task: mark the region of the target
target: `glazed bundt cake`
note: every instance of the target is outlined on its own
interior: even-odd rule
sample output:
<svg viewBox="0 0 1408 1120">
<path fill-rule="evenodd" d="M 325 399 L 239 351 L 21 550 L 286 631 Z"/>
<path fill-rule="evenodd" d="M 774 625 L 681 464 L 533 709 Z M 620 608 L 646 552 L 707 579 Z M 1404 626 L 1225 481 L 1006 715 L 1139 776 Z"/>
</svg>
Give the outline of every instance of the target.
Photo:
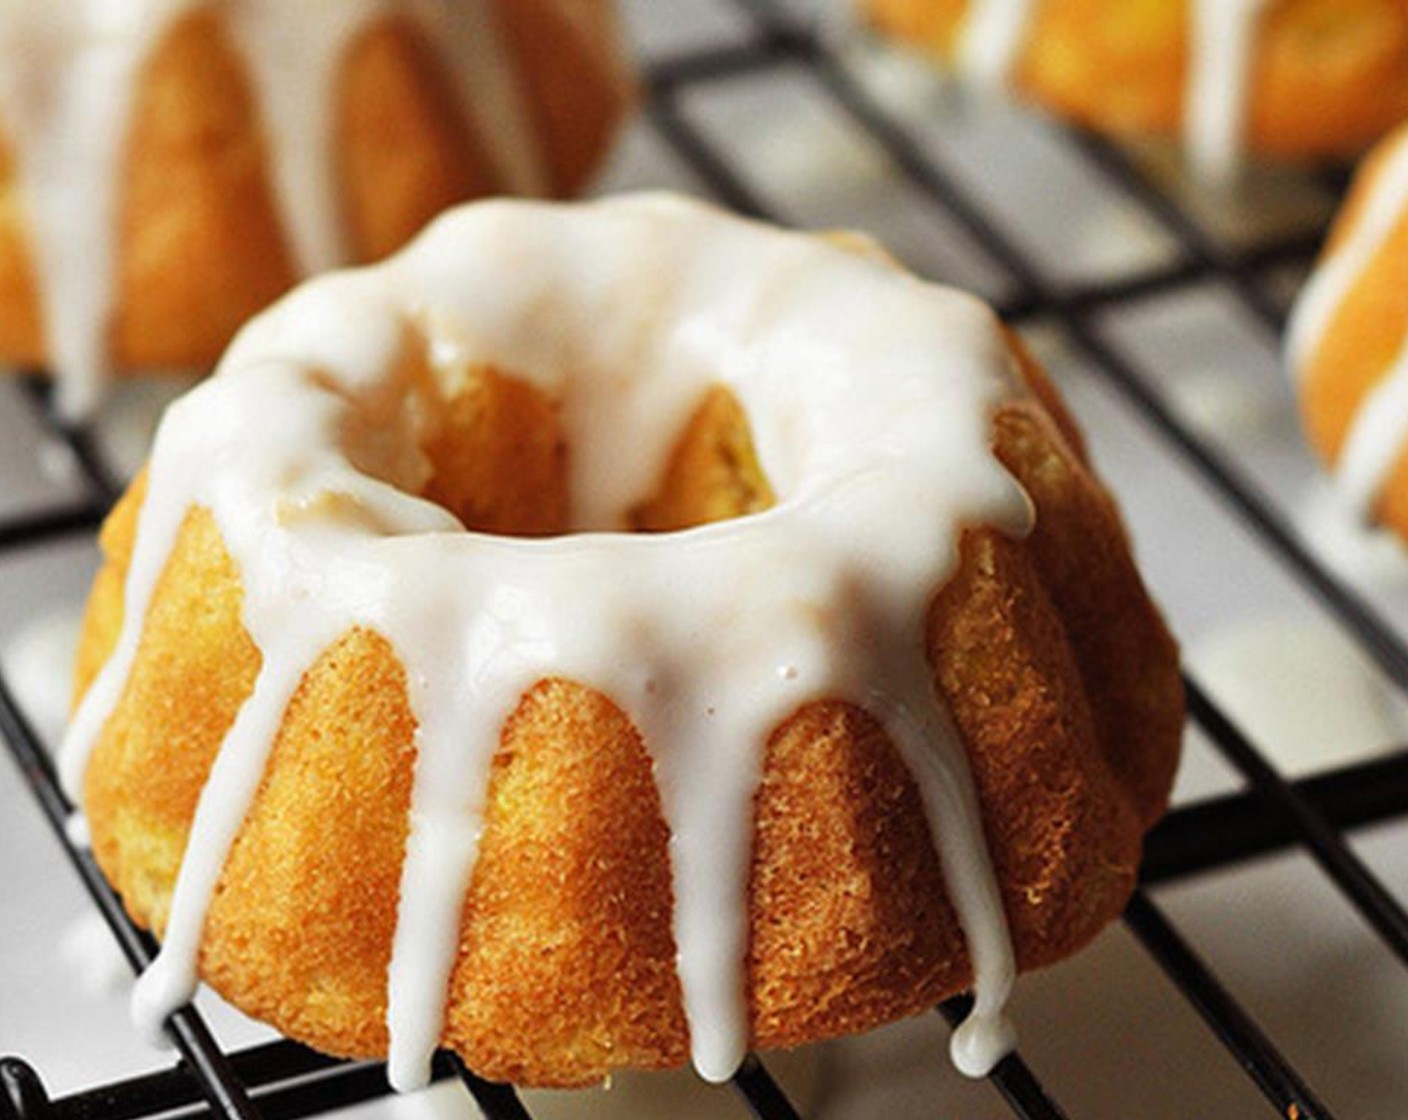
<svg viewBox="0 0 1408 1120">
<path fill-rule="evenodd" d="M 395 1084 L 421 1084 L 435 1045 L 454 1047 L 483 1076 L 542 1086 L 586 1084 L 621 1068 L 694 1064 L 711 1079 L 732 1074 L 748 1047 L 783 1047 L 867 1029 L 976 985 L 976 1012 L 955 1036 L 955 1056 L 969 1072 L 985 1072 L 1010 1042 L 1000 1009 L 1015 972 L 1069 955 L 1120 912 L 1134 884 L 1143 834 L 1163 811 L 1180 744 L 1181 694 L 1175 648 L 1134 568 L 1119 517 L 1054 389 L 985 305 L 916 280 L 873 251 L 738 220 L 697 203 L 650 195 L 579 206 L 487 201 L 452 212 L 386 264 L 308 283 L 243 331 L 213 377 L 169 409 L 147 469 L 108 521 L 80 656 L 78 709 L 62 754 L 65 779 L 85 806 L 95 854 L 134 917 L 165 937 L 134 1001 L 149 1028 L 191 995 L 198 973 L 237 1005 L 322 1050 L 389 1057 Z"/>
<path fill-rule="evenodd" d="M 1408 540 L 1408 318 L 1408 127 L 1385 140 L 1367 159 L 1334 226 L 1324 254 L 1297 302 L 1288 335 L 1288 360 L 1296 380 L 1304 426 L 1312 446 L 1337 475 L 1338 488 L 1354 512 L 1366 522 L 1382 523 Z"/>
<path fill-rule="evenodd" d="M 568 195 L 594 170 L 629 100 L 630 84 L 616 42 L 611 0 L 134 0 L 97 4 L 11 0 L 0 19 L 0 361 L 57 372 L 62 407 L 73 416 L 91 409 L 106 373 L 165 367 L 201 368 L 213 365 L 238 326 L 306 273 L 386 255 L 450 203 L 496 193 Z"/>
<path fill-rule="evenodd" d="M 1118 135 L 1183 135 L 1196 165 L 1212 178 L 1228 175 L 1244 151 L 1277 158 L 1306 159 L 1355 155 L 1408 115 L 1408 8 L 1398 0 L 893 0 L 861 0 L 870 21 L 877 29 L 922 47 L 985 85 L 1012 85 L 1035 102 L 1088 127 Z"/>
</svg>

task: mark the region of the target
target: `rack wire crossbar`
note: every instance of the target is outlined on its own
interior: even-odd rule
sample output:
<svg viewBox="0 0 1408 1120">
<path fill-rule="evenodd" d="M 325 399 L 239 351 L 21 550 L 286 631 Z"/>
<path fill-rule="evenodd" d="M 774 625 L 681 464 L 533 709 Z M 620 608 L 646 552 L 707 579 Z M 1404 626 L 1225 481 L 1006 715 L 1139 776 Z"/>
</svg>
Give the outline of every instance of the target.
<svg viewBox="0 0 1408 1120">
<path fill-rule="evenodd" d="M 1299 231 L 1235 253 L 1222 247 L 1177 200 L 1145 176 L 1122 150 L 1084 133 L 1069 132 L 1070 143 L 1114 190 L 1129 199 L 1180 247 L 1179 258 L 1166 265 L 1070 289 L 1055 286 L 969 191 L 861 86 L 825 39 L 770 0 L 730 0 L 751 23 L 748 41 L 695 50 L 654 63 L 646 72 L 647 118 L 660 138 L 714 198 L 744 214 L 781 221 L 731 155 L 691 120 L 683 99 L 700 88 L 785 65 L 804 67 L 839 110 L 873 140 L 894 168 L 935 210 L 967 232 L 1005 275 L 1013 292 L 1000 307 L 1011 321 L 1056 323 L 1091 367 L 1223 502 L 1319 603 L 1339 619 L 1398 686 L 1408 693 L 1408 643 L 1304 547 L 1272 501 L 1177 417 L 1135 362 L 1101 332 L 1098 316 L 1120 304 L 1209 282 L 1222 281 L 1263 328 L 1280 332 L 1284 316 L 1266 281 L 1274 269 L 1310 259 L 1321 231 Z M 1248 782 L 1247 791 L 1178 808 L 1149 836 L 1141 886 L 1125 914 L 1131 930 L 1282 1116 L 1328 1118 L 1331 1113 L 1154 903 L 1147 890 L 1159 884 L 1289 847 L 1307 851 L 1392 951 L 1408 961 L 1408 923 L 1401 904 L 1343 842 L 1342 830 L 1408 815 L 1408 752 L 1288 783 L 1195 682 L 1189 681 L 1190 715 Z M 226 1054 L 193 1007 L 173 1015 L 171 1033 L 183 1060 L 172 1069 L 50 1100 L 37 1073 L 18 1058 L 0 1060 L 1 1120 L 80 1120 L 161 1116 L 308 1117 L 387 1092 L 382 1065 L 329 1060 L 287 1040 Z M 59 789 L 49 758 L 0 675 L 0 732 L 69 859 L 135 968 L 149 962 L 155 944 L 130 921 L 88 852 L 72 843 L 64 828 L 72 809 Z M 119 493 L 119 481 L 87 434 L 55 419 L 46 385 L 31 379 L 24 390 L 39 422 L 73 459 L 84 496 L 74 502 L 0 521 L 0 553 L 47 544 L 66 535 L 91 532 Z M 1001 1063 L 990 1079 L 1015 1116 L 1031 1120 L 1061 1120 L 1066 1114 L 1017 1053 Z M 436 1078 L 458 1078 L 489 1120 L 520 1120 L 530 1115 L 512 1088 L 483 1082 L 451 1054 L 436 1058 Z M 759 1120 L 789 1120 L 798 1114 L 762 1063 L 751 1056 L 732 1082 L 738 1095 Z M 961 1020 L 969 1004 L 964 996 L 938 1009 L 951 1025 Z"/>
</svg>

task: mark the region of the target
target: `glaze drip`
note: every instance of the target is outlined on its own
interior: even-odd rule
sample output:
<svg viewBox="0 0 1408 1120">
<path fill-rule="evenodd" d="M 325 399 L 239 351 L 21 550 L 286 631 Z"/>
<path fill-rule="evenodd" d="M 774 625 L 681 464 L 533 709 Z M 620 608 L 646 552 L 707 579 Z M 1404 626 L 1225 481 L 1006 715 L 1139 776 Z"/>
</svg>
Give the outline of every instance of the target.
<svg viewBox="0 0 1408 1120">
<path fill-rule="evenodd" d="M 855 702 L 882 722 L 915 777 L 974 966 L 978 1007 L 953 1047 L 966 1072 L 985 1073 L 1012 1043 L 1001 1009 L 1014 973 L 1011 944 L 965 753 L 932 684 L 924 627 L 931 598 L 956 567 L 960 526 L 1030 527 L 1029 500 L 990 452 L 990 412 L 1020 390 L 1001 325 L 978 300 L 922 283 L 869 256 L 664 197 L 642 196 L 577 207 L 487 202 L 450 214 L 386 265 L 317 279 L 254 322 L 237 340 L 214 377 L 171 408 L 158 434 L 127 583 L 124 631 L 72 724 L 61 762 L 68 789 L 79 789 L 88 756 L 125 687 L 149 602 L 187 510 L 209 509 L 242 578 L 245 626 L 262 654 L 262 669 L 202 793 L 161 956 L 139 984 L 135 1007 L 149 1029 L 192 994 L 203 918 L 291 693 L 320 652 L 354 626 L 371 628 L 388 639 L 405 668 L 418 748 L 388 988 L 391 1078 L 399 1089 L 423 1085 L 441 1032 L 463 901 L 476 855 L 489 771 L 504 722 L 526 691 L 543 678 L 569 678 L 605 693 L 633 720 L 651 755 L 672 843 L 673 929 L 695 1067 L 710 1080 L 731 1076 L 748 1048 L 745 961 L 753 799 L 768 735 L 797 708 L 826 696 Z M 358 395 L 391 384 L 407 344 L 423 346 L 446 386 L 485 364 L 523 378 L 559 401 L 569 441 L 574 518 L 586 531 L 554 538 L 509 538 L 467 531 L 445 510 L 413 495 L 424 474 L 410 456 L 396 486 L 356 470 L 341 435 Z M 780 500 L 770 510 L 663 535 L 612 532 L 650 492 L 682 427 L 704 393 L 723 383 L 749 414 L 759 459 Z"/>
<path fill-rule="evenodd" d="M 275 192 L 297 265 L 304 276 L 327 270 L 351 259 L 341 218 L 334 160 L 337 76 L 349 45 L 388 9 L 383 0 L 344 0 L 329 9 L 326 19 L 269 20 L 256 5 L 231 5 L 228 20 L 236 45 L 245 60 L 256 99 L 265 121 L 279 122 L 268 137 Z"/>
<path fill-rule="evenodd" d="M 1184 138 L 1196 171 L 1213 182 L 1225 181 L 1235 175 L 1242 157 L 1258 19 L 1266 0 L 1188 0 L 1190 57 L 1184 106 Z M 1039 9 L 1038 0 L 970 0 L 967 17 L 959 33 L 958 68 L 981 86 L 995 89 L 1010 84 Z"/>
<path fill-rule="evenodd" d="M 1330 254 L 1317 267 L 1299 297 L 1291 317 L 1286 344 L 1287 360 L 1296 381 L 1305 382 L 1329 331 L 1357 282 L 1381 253 L 1408 209 L 1408 133 L 1400 132 L 1392 139 L 1375 172 L 1372 187 L 1353 223 Z M 1360 402 L 1335 465 L 1336 487 L 1355 515 L 1367 523 L 1372 520 L 1374 507 L 1400 454 L 1408 431 L 1408 344 L 1407 340 L 1394 361 Z"/>
<path fill-rule="evenodd" d="M 993 90 L 1003 88 L 1009 84 L 1026 36 L 1026 30 L 1034 14 L 1035 0 L 977 0 L 970 9 L 970 13 L 963 27 L 959 44 L 959 65 L 962 72 L 981 87 Z"/>
<path fill-rule="evenodd" d="M 472 107 L 476 128 L 483 135 L 505 189 L 516 195 L 541 196 L 552 191 L 540 135 L 532 119 L 525 92 L 495 10 L 500 0 L 401 0 L 425 28 L 465 106 Z M 624 68 L 624 61 L 608 36 L 594 44 Z M 565 14 L 577 8 L 576 0 L 568 0 L 560 5 Z M 620 84 L 627 87 L 630 80 L 622 69 Z"/>
<path fill-rule="evenodd" d="M 1186 113 L 1185 134 L 1194 166 L 1212 183 L 1226 183 L 1235 178 L 1243 158 L 1258 22 L 1267 0 L 1192 0 L 1190 36 L 1191 50 Z"/>
<path fill-rule="evenodd" d="M 115 283 L 122 161 L 139 84 L 149 59 L 181 19 L 209 6 L 225 14 L 234 44 L 244 59 L 268 139 L 271 176 L 289 244 L 304 275 L 345 263 L 349 256 L 333 157 L 338 81 L 348 49 L 371 25 L 400 14 L 422 25 L 459 86 L 467 118 L 474 121 L 505 186 L 518 193 L 542 194 L 546 185 L 539 136 L 529 117 L 512 53 L 497 28 L 493 0 L 456 3 L 440 0 L 87 0 L 10 0 L 0 21 L 0 117 L 13 152 L 27 217 L 50 359 L 58 379 L 57 406 L 71 419 L 89 415 L 100 398 L 110 365 L 107 336 Z"/>
<path fill-rule="evenodd" d="M 142 63 L 169 24 L 186 6 L 185 0 L 154 0 L 130 5 L 68 4 L 9 4 L 0 23 L 0 98 L 7 141 L 13 150 L 30 225 L 31 243 L 52 362 L 61 372 L 56 404 L 68 416 L 84 415 L 95 405 L 107 362 L 105 333 L 111 303 L 113 240 L 119 212 L 113 184 Z"/>
</svg>

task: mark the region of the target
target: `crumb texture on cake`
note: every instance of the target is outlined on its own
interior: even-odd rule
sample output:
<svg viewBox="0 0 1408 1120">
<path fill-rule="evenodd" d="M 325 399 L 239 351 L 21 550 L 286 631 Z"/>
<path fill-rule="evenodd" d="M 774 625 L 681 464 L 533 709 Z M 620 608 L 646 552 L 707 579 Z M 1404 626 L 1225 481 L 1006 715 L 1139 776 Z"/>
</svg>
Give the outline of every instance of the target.
<svg viewBox="0 0 1408 1120">
<path fill-rule="evenodd" d="M 515 561 L 494 609 L 530 591 L 543 556 L 571 572 L 558 607 L 542 606 L 539 646 L 568 615 L 674 601 L 604 648 L 640 651 L 649 680 L 513 644 L 530 665 L 504 712 L 464 723 L 451 749 L 484 750 L 483 785 L 461 791 L 482 829 L 456 912 L 438 1039 L 486 1077 L 540 1085 L 584 1085 L 620 1068 L 682 1065 L 710 1031 L 760 1049 L 823 1040 L 916 1013 L 975 983 L 973 945 L 986 952 L 977 993 L 1002 986 L 979 896 L 988 882 L 1018 968 L 1039 967 L 1077 950 L 1120 912 L 1134 884 L 1143 834 L 1164 811 L 1183 715 L 1175 647 L 1135 571 L 1121 521 L 1053 387 L 1017 342 L 977 303 L 815 238 L 772 232 L 695 205 L 646 197 L 569 210 L 501 204 L 447 219 L 397 264 L 313 288 L 276 308 L 268 337 L 338 295 L 350 328 L 369 292 L 403 301 L 442 263 L 472 286 L 471 246 L 499 260 L 568 259 L 601 281 L 564 295 L 537 274 L 467 335 L 449 326 L 475 297 L 440 289 L 447 307 L 396 327 L 375 362 L 359 348 L 342 368 L 288 373 L 301 395 L 311 380 L 330 391 L 328 443 L 343 442 L 358 473 L 274 498 L 289 535 L 354 528 L 364 548 L 420 550 L 448 585 L 476 572 L 467 550 L 505 548 Z M 405 619 L 364 611 L 291 663 L 263 631 L 271 590 L 222 480 L 167 508 L 173 447 L 218 393 L 259 413 L 251 361 L 263 344 L 256 326 L 215 377 L 169 416 L 152 464 L 107 522 L 80 655 L 78 728 L 64 755 L 69 781 L 80 781 L 97 857 L 136 920 L 171 937 L 172 896 L 209 783 L 270 672 L 290 679 L 253 795 L 211 889 L 198 948 L 200 974 L 239 1007 L 330 1053 L 396 1053 L 395 973 L 426 728 L 443 716 L 415 679 L 440 670 L 404 638 Z M 740 771 L 738 835 L 716 834 L 690 867 L 724 893 L 711 895 L 680 872 L 700 799 L 678 773 L 713 795 Z M 699 931 L 680 916 L 690 897 L 719 898 L 742 925 L 736 956 L 700 973 Z M 935 425 L 960 444 L 947 479 L 907 477 Z M 738 977 L 739 1039 L 687 990 Z M 571 343 L 519 333 L 548 307 L 568 318 Z M 653 465 L 646 476 L 601 480 L 594 456 Z M 895 568 L 926 556 L 894 584 L 864 548 L 878 533 Z M 449 607 L 435 646 L 452 659 L 465 642 Z M 834 310 L 856 293 L 875 318 L 836 325 Z M 880 421 L 895 424 L 893 462 L 863 432 Z M 650 429 L 592 428 L 598 409 L 645 422 Z M 962 835 L 963 789 L 974 795 L 977 856 Z M 447 531 L 408 536 L 388 519 L 415 515 Z M 871 635 L 847 627 L 894 610 L 905 620 Z M 345 354 L 347 340 L 314 333 L 299 344 Z M 708 737 L 718 723 L 758 730 L 743 742 Z M 608 326 L 595 299 L 646 319 Z M 618 388 L 618 404 L 584 392 L 597 375 Z M 640 388 L 678 377 L 684 386 L 652 401 Z M 147 570 L 152 581 L 139 618 L 126 617 Z M 742 858 L 734 902 L 723 851 Z M 829 572 L 837 599 L 805 600 Z M 854 445 L 817 433 L 855 423 Z M 656 576 L 692 570 L 703 590 Z M 616 570 L 583 567 L 600 547 Z M 750 710 L 749 688 L 781 699 Z"/>
</svg>

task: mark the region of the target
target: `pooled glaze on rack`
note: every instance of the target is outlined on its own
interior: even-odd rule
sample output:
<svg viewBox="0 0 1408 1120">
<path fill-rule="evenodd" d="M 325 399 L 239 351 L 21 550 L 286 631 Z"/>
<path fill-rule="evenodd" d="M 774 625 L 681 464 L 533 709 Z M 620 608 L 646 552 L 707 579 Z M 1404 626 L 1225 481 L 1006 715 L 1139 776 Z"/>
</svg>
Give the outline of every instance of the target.
<svg viewBox="0 0 1408 1120">
<path fill-rule="evenodd" d="M 1329 330 L 1357 282 L 1376 259 L 1408 211 L 1408 131 L 1399 131 L 1385 152 L 1359 213 L 1334 250 L 1318 265 L 1298 299 L 1290 321 L 1287 339 L 1287 358 L 1294 377 L 1304 383 Z M 1337 486 L 1357 516 L 1367 522 L 1408 436 L 1408 343 L 1360 403 L 1341 448 L 1335 468 Z"/>
<path fill-rule="evenodd" d="M 1197 170 L 1211 181 L 1222 181 L 1234 174 L 1241 161 L 1256 42 L 1257 21 L 1267 0 L 1189 0 L 1189 60 L 1184 107 L 1184 134 L 1190 155 Z M 959 37 L 959 69 L 982 85 L 992 87 L 1010 83 L 1039 7 L 1038 0 L 971 0 Z"/>
<path fill-rule="evenodd" d="M 1029 529 L 1030 501 L 990 451 L 992 408 L 1020 391 L 1006 340 L 993 313 L 976 299 L 922 283 L 867 255 L 658 195 L 574 207 L 486 202 L 451 213 L 385 266 L 327 276 L 304 287 L 246 328 L 213 378 L 173 406 L 159 430 L 126 587 L 123 633 L 73 721 L 61 760 L 67 788 L 79 791 L 88 755 L 125 687 L 154 589 L 188 509 L 210 509 L 241 577 L 244 625 L 262 653 L 257 682 L 220 749 L 195 815 L 160 956 L 138 985 L 134 1008 L 149 1031 L 192 995 L 203 919 L 226 857 L 251 804 L 290 697 L 322 651 L 356 625 L 384 634 L 405 666 L 418 751 L 388 988 L 391 1080 L 402 1089 L 424 1084 L 440 1034 L 490 767 L 505 720 L 535 681 L 562 676 L 602 691 L 632 719 L 652 756 L 671 844 L 677 962 L 696 1069 L 715 1081 L 735 1073 L 749 1043 L 745 971 L 753 800 L 769 733 L 803 704 L 826 696 L 852 701 L 881 720 L 915 778 L 974 967 L 976 1008 L 954 1037 L 953 1056 L 967 1074 L 985 1074 L 1014 1041 L 1002 1011 L 1016 968 L 965 752 L 935 691 L 924 638 L 929 601 L 956 566 L 960 526 Z M 400 448 L 381 479 L 358 470 L 342 433 L 360 398 L 392 385 L 406 345 L 423 344 L 446 386 L 487 364 L 527 379 L 558 401 L 569 441 L 575 534 L 527 540 L 466 531 L 448 511 L 415 496 L 430 475 L 416 436 L 425 414 L 405 385 Z M 725 383 L 749 413 L 760 460 L 780 502 L 761 514 L 662 535 L 613 532 L 654 486 L 676 438 L 706 390 Z M 623 316 L 648 287 L 655 314 Z"/>
<path fill-rule="evenodd" d="M 446 53 L 463 95 L 464 110 L 488 145 L 501 182 L 516 193 L 539 194 L 544 184 L 537 132 L 531 128 L 512 53 L 495 29 L 494 0 L 476 0 L 453 6 L 440 0 L 173 0 L 7 0 L 0 23 L 0 118 L 11 146 L 26 212 L 50 359 L 58 380 L 58 407 L 71 418 L 88 414 L 97 402 L 109 365 L 107 333 L 114 297 L 122 161 L 132 113 L 147 61 L 181 19 L 210 6 L 224 14 L 233 43 L 243 58 L 268 142 L 272 184 L 295 261 L 306 275 L 348 260 L 334 158 L 337 82 L 349 47 L 374 23 L 399 13 L 422 23 L 435 47 Z"/>
</svg>

